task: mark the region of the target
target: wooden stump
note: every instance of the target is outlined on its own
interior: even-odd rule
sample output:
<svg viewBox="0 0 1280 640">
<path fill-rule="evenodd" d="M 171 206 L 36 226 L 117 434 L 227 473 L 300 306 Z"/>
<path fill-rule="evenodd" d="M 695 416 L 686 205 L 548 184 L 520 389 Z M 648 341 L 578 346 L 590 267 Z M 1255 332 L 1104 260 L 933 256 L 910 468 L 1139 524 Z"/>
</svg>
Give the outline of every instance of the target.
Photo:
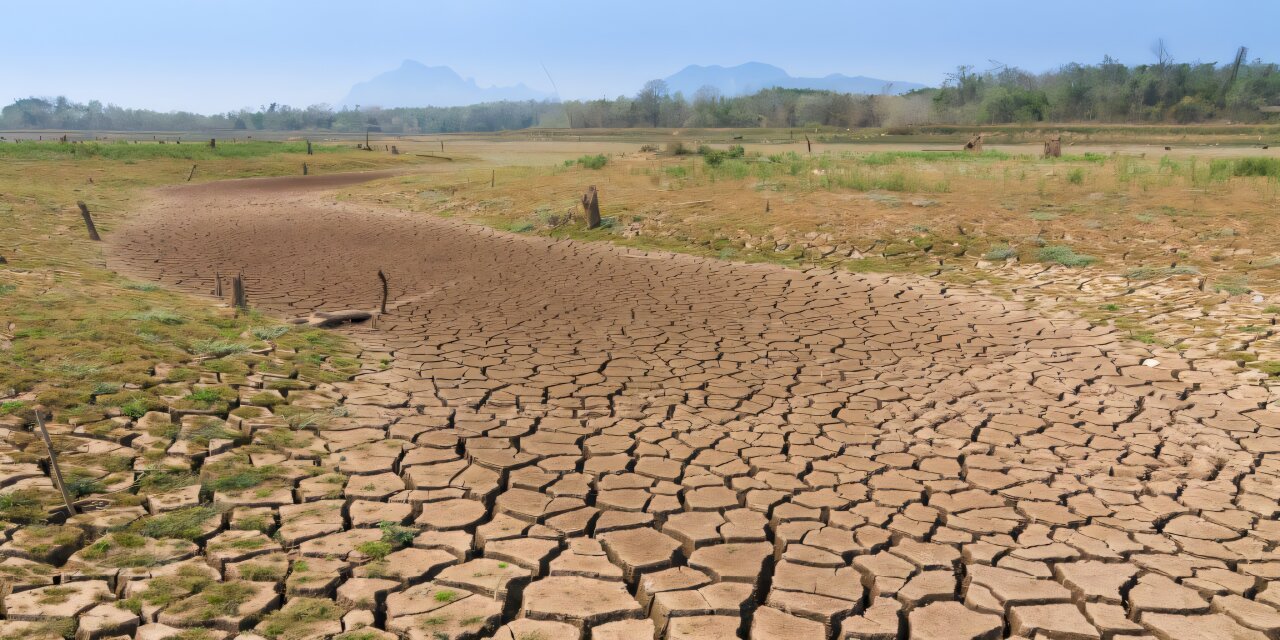
<svg viewBox="0 0 1280 640">
<path fill-rule="evenodd" d="M 386 308 L 388 296 L 388 281 L 383 271 L 379 268 L 377 275 L 381 283 L 381 293 L 380 314 L 387 314 L 387 308 Z"/>
<path fill-rule="evenodd" d="M 1061 157 L 1061 141 L 1060 136 L 1054 136 L 1044 143 L 1044 158 L 1054 158 Z"/>
<path fill-rule="evenodd" d="M 302 165 L 302 175 L 306 176 L 307 174 L 308 176 L 308 167 L 307 163 L 304 162 Z"/>
<path fill-rule="evenodd" d="M 219 272 L 215 271 L 215 280 L 213 292 L 214 296 L 220 299 L 223 297 L 223 293 L 222 282 Z"/>
<path fill-rule="evenodd" d="M 233 305 L 237 310 L 237 315 L 242 312 L 248 313 L 247 297 L 244 284 L 244 278 L 243 274 L 239 274 L 232 280 L 232 289 Z"/>
<path fill-rule="evenodd" d="M 601 225 L 601 219 L 598 198 L 598 194 L 596 186 L 592 185 L 582 197 L 582 204 L 586 214 L 587 220 L 587 229 L 593 229 Z"/>
<path fill-rule="evenodd" d="M 972 152 L 981 153 L 983 150 L 983 134 L 978 134 L 969 140 L 965 145 L 964 150 L 968 152 Z"/>
<path fill-rule="evenodd" d="M 86 204 L 82 201 L 78 201 L 77 205 L 80 211 L 88 232 L 89 238 L 93 241 L 100 241 L 101 239 L 97 231 L 89 210 Z"/>
<path fill-rule="evenodd" d="M 209 142 L 209 145 L 211 149 L 216 149 L 216 140 L 215 138 L 211 138 Z"/>
</svg>

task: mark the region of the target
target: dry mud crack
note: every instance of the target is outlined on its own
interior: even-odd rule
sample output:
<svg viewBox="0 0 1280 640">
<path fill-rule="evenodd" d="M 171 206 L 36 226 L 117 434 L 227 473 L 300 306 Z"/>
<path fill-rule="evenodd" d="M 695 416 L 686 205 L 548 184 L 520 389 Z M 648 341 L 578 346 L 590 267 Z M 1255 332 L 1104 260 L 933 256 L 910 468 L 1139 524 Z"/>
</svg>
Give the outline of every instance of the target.
<svg viewBox="0 0 1280 640">
<path fill-rule="evenodd" d="M 335 386 L 353 417 L 334 432 L 313 426 L 321 449 L 295 462 L 330 466 L 351 477 L 339 498 L 320 500 L 307 482 L 244 506 L 266 510 L 283 528 L 266 553 L 294 570 L 257 606 L 301 609 L 307 596 L 331 599 L 348 614 L 312 634 L 321 638 L 361 624 L 412 638 L 945 638 L 1280 637 L 1280 525 L 1280 414 L 1265 408 L 1266 392 L 1075 321 L 1037 318 L 1015 303 L 924 279 L 733 264 L 677 255 L 648 256 L 620 248 L 508 234 L 458 222 L 340 204 L 325 190 L 360 177 L 242 181 L 171 189 L 109 241 L 121 270 L 207 294 L 215 272 L 244 271 L 250 304 L 289 317 L 320 310 L 377 308 L 379 268 L 390 277 L 392 306 L 376 327 L 350 330 L 371 359 L 390 366 Z M 356 550 L 390 520 L 413 530 L 413 542 L 379 562 Z M 305 588 L 294 584 L 299 559 L 333 578 Z M 201 543 L 214 570 L 244 557 L 214 551 L 224 532 Z M 144 620 L 181 626 L 181 614 L 144 611 Z M 5 600 L 11 620 L 25 603 L 16 593 Z"/>
</svg>

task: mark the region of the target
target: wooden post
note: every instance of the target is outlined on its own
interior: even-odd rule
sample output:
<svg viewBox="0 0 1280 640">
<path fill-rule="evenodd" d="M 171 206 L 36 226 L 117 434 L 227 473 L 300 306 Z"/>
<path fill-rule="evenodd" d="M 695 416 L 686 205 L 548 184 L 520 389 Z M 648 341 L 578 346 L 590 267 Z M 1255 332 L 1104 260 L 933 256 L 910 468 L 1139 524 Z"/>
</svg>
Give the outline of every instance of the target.
<svg viewBox="0 0 1280 640">
<path fill-rule="evenodd" d="M 244 277 L 242 273 L 234 278 L 232 283 L 233 293 L 233 305 L 237 310 L 237 315 L 242 312 L 248 313 L 247 298 L 244 285 Z"/>
<path fill-rule="evenodd" d="M 187 183 L 191 181 L 197 168 L 197 164 L 193 164 L 189 173 L 187 180 Z"/>
<path fill-rule="evenodd" d="M 443 154 L 444 150 L 444 142 L 442 138 L 440 141 L 440 150 Z"/>
<path fill-rule="evenodd" d="M 379 268 L 377 275 L 381 282 L 381 295 L 380 314 L 387 314 L 387 308 L 386 308 L 388 296 L 388 281 L 383 271 Z"/>
<path fill-rule="evenodd" d="M 494 170 L 491 170 L 491 188 L 495 187 L 496 181 L 496 169 L 492 169 Z"/>
<path fill-rule="evenodd" d="M 216 140 L 215 138 L 211 138 L 209 144 L 210 148 L 212 149 L 216 149 Z"/>
<path fill-rule="evenodd" d="M 601 223 L 600 209 L 599 208 L 597 188 L 592 184 L 582 198 L 582 202 L 587 218 L 587 228 L 592 229 L 597 228 Z"/>
<path fill-rule="evenodd" d="M 807 144 L 808 153 L 811 154 L 812 152 L 812 147 L 811 142 L 807 134 L 805 136 L 806 146 Z"/>
<path fill-rule="evenodd" d="M 768 213 L 770 212 L 770 203 L 769 199 L 766 199 L 766 205 L 765 212 Z"/>
<path fill-rule="evenodd" d="M 306 176 L 307 174 L 308 176 L 308 167 L 307 163 L 304 162 L 302 165 L 302 175 Z"/>
<path fill-rule="evenodd" d="M 366 134 L 365 149 L 367 150 L 371 150 L 369 139 L 369 129 L 370 128 L 366 127 Z"/>
<path fill-rule="evenodd" d="M 77 205 L 82 215 L 86 227 L 88 231 L 89 238 L 93 241 L 100 241 L 101 239 L 97 231 L 88 208 L 86 204 L 82 201 L 78 201 Z"/>
<path fill-rule="evenodd" d="M 222 281 L 219 272 L 215 271 L 215 281 L 213 293 L 214 296 L 220 299 L 223 297 Z"/>
<path fill-rule="evenodd" d="M 306 140 L 306 154 L 309 155 L 313 155 L 312 144 L 310 140 Z"/>
<path fill-rule="evenodd" d="M 51 473 L 56 484 L 61 493 L 69 513 L 69 515 L 75 515 L 77 512 L 69 494 L 66 489 L 57 459 L 57 455 L 52 444 L 51 439 L 41 417 L 39 409 L 33 410 L 38 428 L 41 434 L 50 458 L 50 463 Z"/>
</svg>

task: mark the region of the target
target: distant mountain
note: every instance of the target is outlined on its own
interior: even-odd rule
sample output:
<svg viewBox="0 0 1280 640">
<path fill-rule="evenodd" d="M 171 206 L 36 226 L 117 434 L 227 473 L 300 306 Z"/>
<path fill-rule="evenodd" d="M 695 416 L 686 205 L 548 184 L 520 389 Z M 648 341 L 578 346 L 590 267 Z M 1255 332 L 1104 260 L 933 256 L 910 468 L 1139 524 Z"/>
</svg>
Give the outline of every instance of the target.
<svg viewBox="0 0 1280 640">
<path fill-rule="evenodd" d="M 511 87 L 480 87 L 470 78 L 464 79 L 447 66 L 430 67 L 412 60 L 405 60 L 399 68 L 379 75 L 368 81 L 355 84 L 340 104 L 346 106 L 378 106 L 388 108 L 402 107 L 457 106 L 505 100 L 538 100 L 551 97 L 521 84 Z"/>
<path fill-rule="evenodd" d="M 713 86 L 726 96 L 734 96 L 748 94 L 773 87 L 826 90 L 844 93 L 879 94 L 886 91 L 895 95 L 927 86 L 918 83 L 886 80 L 861 76 L 847 76 L 840 74 L 831 74 L 821 78 L 793 77 L 780 67 L 758 62 L 748 62 L 732 67 L 691 65 L 664 79 L 671 93 L 682 92 L 689 100 L 702 86 Z"/>
</svg>

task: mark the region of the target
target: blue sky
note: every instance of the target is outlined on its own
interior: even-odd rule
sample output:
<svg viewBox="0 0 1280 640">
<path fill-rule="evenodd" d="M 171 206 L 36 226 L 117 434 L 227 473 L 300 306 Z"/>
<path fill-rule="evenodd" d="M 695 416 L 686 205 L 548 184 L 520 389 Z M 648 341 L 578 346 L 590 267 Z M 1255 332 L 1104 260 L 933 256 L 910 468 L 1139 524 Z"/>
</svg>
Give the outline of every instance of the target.
<svg viewBox="0 0 1280 640">
<path fill-rule="evenodd" d="M 1259 0 L 1214 2 L 1125 0 L 1048 2 L 1012 1 L 883 0 L 879 2 L 760 2 L 753 0 L 538 1 L 530 0 L 307 2 L 261 0 L 67 1 L 49 4 L 0 0 L 0 104 L 27 95 L 58 95 L 154 109 L 211 112 L 275 102 L 299 106 L 340 100 L 351 86 L 412 58 L 428 65 L 447 65 L 484 86 L 519 83 L 551 91 L 541 65 L 549 68 L 563 98 L 591 98 L 633 93 L 645 80 L 670 75 L 688 64 L 735 64 L 752 60 L 774 64 L 796 75 L 846 74 L 936 84 L 959 63 L 988 69 L 991 60 L 1040 72 L 1070 61 L 1097 62 L 1108 54 L 1128 64 L 1151 61 L 1153 43 L 1162 36 L 1177 61 L 1226 61 L 1242 43 L 1250 48 L 1250 58 L 1280 61 L 1280 2 Z"/>
</svg>

